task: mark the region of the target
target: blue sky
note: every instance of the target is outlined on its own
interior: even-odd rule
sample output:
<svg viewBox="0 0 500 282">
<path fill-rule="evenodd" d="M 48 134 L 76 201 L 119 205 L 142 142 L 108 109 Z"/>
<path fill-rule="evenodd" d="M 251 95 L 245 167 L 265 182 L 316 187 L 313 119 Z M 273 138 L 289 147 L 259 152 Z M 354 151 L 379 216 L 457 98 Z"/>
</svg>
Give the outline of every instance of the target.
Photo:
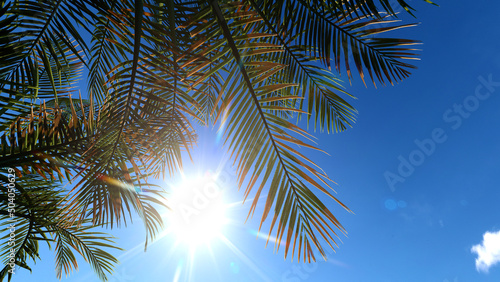
<svg viewBox="0 0 500 282">
<path fill-rule="evenodd" d="M 476 270 L 477 254 L 471 252 L 472 246 L 483 244 L 483 234 L 500 230 L 500 168 L 498 161 L 500 150 L 500 34 L 498 30 L 500 5 L 497 1 L 439 1 L 440 8 L 414 0 L 419 27 L 400 31 L 399 36 L 423 40 L 422 61 L 416 63 L 418 68 L 410 78 L 393 87 L 365 88 L 358 76 L 346 89 L 360 99 L 352 102 L 360 113 L 355 126 L 343 133 L 331 135 L 317 134 L 319 147 L 324 149 L 331 155 L 310 154 L 338 185 L 334 187 L 340 200 L 356 213 L 349 214 L 332 201 L 325 200 L 348 231 L 336 253 L 327 253 L 328 260 L 308 265 L 283 260 L 283 252 L 273 253 L 273 244 L 264 249 L 265 241 L 256 237 L 254 232 L 259 222 L 259 209 L 253 219 L 243 224 L 250 205 L 233 204 L 227 215 L 231 221 L 223 231 L 227 241 L 215 239 L 210 248 L 199 248 L 191 261 L 187 247 L 175 246 L 172 236 L 168 235 L 157 241 L 144 254 L 143 247 L 144 231 L 139 221 L 125 229 L 112 231 L 126 252 L 118 253 L 121 263 L 111 281 L 173 281 L 176 277 L 181 281 L 311 281 L 500 281 L 500 264 L 492 265 L 487 272 Z M 202 134 L 205 138 L 197 149 L 195 160 L 198 166 L 186 165 L 186 176 L 195 171 L 214 170 L 220 165 L 229 177 L 224 186 L 226 203 L 235 203 L 242 200 L 243 191 L 237 191 L 234 170 L 228 165 L 222 165 L 224 150 L 217 148 L 214 131 L 205 130 Z M 18 272 L 14 281 L 56 281 L 52 253 L 44 249 L 31 275 L 27 272 Z M 62 281 L 98 281 L 96 277 L 82 260 L 80 271 Z M 500 244 L 500 236 L 490 235 L 485 252 L 492 251 Z M 412 167 L 403 168 L 399 169 L 406 160 Z M 416 144 L 426 144 L 427 152 Z M 172 185 L 180 180 L 166 181 Z"/>
</svg>

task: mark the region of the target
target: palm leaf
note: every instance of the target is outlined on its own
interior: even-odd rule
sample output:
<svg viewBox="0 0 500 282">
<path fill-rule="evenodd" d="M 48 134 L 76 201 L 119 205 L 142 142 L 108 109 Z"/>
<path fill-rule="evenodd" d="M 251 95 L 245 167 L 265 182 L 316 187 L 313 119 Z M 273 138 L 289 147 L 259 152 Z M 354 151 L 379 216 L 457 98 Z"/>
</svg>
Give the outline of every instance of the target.
<svg viewBox="0 0 500 282">
<path fill-rule="evenodd" d="M 328 223 L 344 231 L 334 216 L 318 198 L 309 190 L 308 185 L 315 187 L 335 199 L 325 188 L 303 171 L 308 171 L 327 187 L 325 180 L 329 180 L 323 173 L 299 160 L 307 158 L 293 148 L 294 155 L 288 152 L 292 144 L 310 146 L 290 134 L 308 135 L 305 132 L 280 116 L 294 110 L 295 103 L 283 102 L 296 99 L 288 89 L 294 84 L 270 84 L 270 78 L 265 78 L 265 73 L 272 70 L 272 65 L 260 60 L 281 49 L 268 48 L 273 45 L 251 42 L 251 33 L 246 32 L 246 40 L 236 41 L 232 35 L 252 29 L 252 24 L 260 21 L 253 13 L 236 13 L 239 9 L 244 10 L 243 4 L 235 3 L 219 6 L 218 2 L 211 2 L 212 18 L 205 16 L 204 21 L 208 25 L 215 20 L 222 31 L 222 35 L 215 33 L 203 34 L 207 38 L 221 38 L 228 44 L 216 54 L 229 54 L 227 59 L 220 57 L 221 64 L 231 65 L 227 90 L 222 93 L 224 109 L 229 111 L 228 124 L 226 134 L 231 140 L 229 146 L 232 153 L 239 161 L 237 166 L 241 185 L 249 172 L 248 186 L 244 195 L 248 196 L 261 172 L 266 173 L 255 196 L 250 212 L 254 211 L 264 183 L 271 182 L 261 224 L 265 221 L 273 206 L 275 215 L 271 227 L 278 221 L 279 225 L 276 235 L 279 244 L 286 230 L 290 231 L 286 238 L 285 256 L 288 254 L 290 243 L 299 239 L 307 250 L 307 258 L 314 258 L 311 248 L 313 244 L 324 256 L 324 251 L 319 242 L 319 236 L 333 246 L 335 233 Z M 197 29 L 202 29 L 202 23 L 198 23 Z M 200 14 L 206 14 L 202 8 Z M 300 251 L 298 255 L 299 261 L 301 257 Z M 209 27 L 203 30 L 210 31 Z M 292 250 L 296 250 L 295 245 Z"/>
<path fill-rule="evenodd" d="M 337 71 L 341 71 L 342 64 L 345 68 L 350 81 L 351 79 L 351 65 L 353 60 L 364 83 L 366 70 L 375 86 L 375 79 L 385 85 L 386 80 L 392 84 L 410 76 L 409 69 L 416 68 L 412 65 L 401 60 L 418 59 L 416 51 L 412 46 L 419 44 L 419 41 L 393 38 L 377 38 L 376 35 L 402 28 L 415 26 L 415 24 L 398 25 L 392 13 L 386 14 L 364 14 L 356 16 L 356 12 L 361 9 L 362 5 L 355 5 L 353 9 L 348 9 L 340 15 L 332 12 L 331 8 L 324 4 L 299 0 L 291 2 L 257 3 L 250 0 L 253 6 L 265 20 L 268 29 L 273 28 L 278 35 L 279 41 L 290 51 L 294 45 L 298 45 L 300 51 L 304 50 L 330 68 L 332 60 Z"/>
<path fill-rule="evenodd" d="M 29 270 L 28 262 L 40 259 L 39 251 L 39 242 L 45 242 L 51 247 L 55 241 L 56 267 L 57 278 L 61 278 L 63 269 L 67 276 L 73 269 L 78 269 L 74 251 L 80 254 L 91 266 L 101 280 L 107 280 L 107 274 L 112 273 L 112 267 L 119 261 L 105 250 L 110 249 L 118 249 L 110 236 L 100 232 L 96 232 L 91 229 L 95 227 L 88 220 L 77 226 L 67 214 L 62 213 L 64 202 L 64 191 L 48 181 L 36 176 L 30 175 L 15 179 L 15 211 L 9 212 L 8 206 L 9 202 L 7 184 L 10 183 L 7 172 L 2 170 L 0 177 L 3 192 L 0 197 L 2 233 L 7 233 L 0 239 L 4 242 L 2 245 L 1 254 L 4 259 L 4 267 L 0 272 L 0 277 L 2 281 L 7 275 L 10 282 L 12 274 L 9 270 L 10 255 L 13 249 L 15 264 Z M 8 244 L 10 237 L 9 229 L 15 221 L 16 233 L 14 244 Z"/>
<path fill-rule="evenodd" d="M 276 235 L 278 249 L 284 241 L 286 258 L 290 252 L 300 260 L 314 260 L 313 247 L 324 256 L 323 242 L 335 248 L 337 233 L 346 231 L 317 194 L 328 196 L 348 210 L 330 191 L 330 178 L 302 152 L 301 147 L 317 150 L 308 132 L 290 122 L 296 115 L 299 119 L 304 116 L 322 131 L 339 132 L 353 125 L 356 111 L 343 97 L 349 96 L 333 73 L 318 66 L 334 67 L 339 74 L 345 70 L 350 81 L 354 66 L 364 82 L 368 75 L 372 82 L 395 83 L 407 77 L 414 66 L 406 61 L 418 58 L 414 40 L 379 37 L 387 32 L 414 25 L 399 24 L 396 19 L 398 9 L 413 10 L 406 0 L 321 1 L 309 0 L 285 1 L 157 1 L 141 0 L 111 1 L 65 0 L 35 1 L 22 0 L 0 5 L 0 142 L 2 146 L 0 167 L 11 166 L 20 179 L 20 197 L 25 201 L 19 209 L 20 235 L 16 256 L 19 266 L 29 269 L 29 263 L 39 259 L 38 242 L 56 243 L 56 271 L 59 278 L 77 268 L 74 251 L 80 253 L 92 266 L 102 280 L 117 261 L 99 247 L 113 248 L 109 236 L 91 231 L 90 226 L 115 227 L 132 219 L 131 211 L 137 212 L 145 224 L 147 240 L 152 240 L 162 226 L 162 219 L 155 206 L 164 205 L 162 189 L 148 184 L 148 177 L 156 177 L 182 169 L 184 155 L 189 155 L 198 138 L 192 123 L 207 124 L 220 122 L 226 124 L 225 143 L 235 161 L 239 186 L 246 186 L 245 197 L 254 194 L 249 216 L 255 212 L 260 196 L 267 192 L 260 229 L 271 215 L 269 235 Z M 84 67 L 89 71 L 88 101 L 73 98 Z M 68 191 L 41 189 L 56 181 L 70 181 L 75 185 Z M 37 207 L 29 199 L 36 197 L 44 204 Z M 88 47 L 84 33 L 89 33 L 92 47 Z M 10 275 L 4 267 L 1 277 Z M 2 196 L 0 206 L 9 200 Z M 5 182 L 5 174 L 0 174 L 0 180 Z"/>
</svg>

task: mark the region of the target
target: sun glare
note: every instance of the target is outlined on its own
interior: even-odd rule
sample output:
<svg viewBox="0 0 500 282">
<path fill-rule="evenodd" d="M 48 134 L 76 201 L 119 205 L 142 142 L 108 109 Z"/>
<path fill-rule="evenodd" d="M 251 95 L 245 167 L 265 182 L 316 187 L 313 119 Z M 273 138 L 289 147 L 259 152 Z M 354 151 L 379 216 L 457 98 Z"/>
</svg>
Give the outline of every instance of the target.
<svg viewBox="0 0 500 282">
<path fill-rule="evenodd" d="M 169 205 L 171 210 L 167 213 L 169 228 L 176 238 L 178 243 L 186 244 L 191 247 L 201 245 L 199 244 L 209 245 L 211 241 L 221 236 L 223 228 L 227 221 L 225 216 L 226 206 L 223 200 L 222 189 L 217 184 L 212 175 L 206 175 L 202 177 L 184 178 L 182 183 L 171 188 L 169 199 Z"/>
<path fill-rule="evenodd" d="M 170 210 L 163 215 L 168 228 L 161 234 L 162 238 L 167 236 L 174 241 L 165 257 L 171 259 L 177 259 L 177 264 L 173 281 L 191 281 L 197 266 L 195 261 L 203 261 L 202 267 L 228 267 L 219 264 L 218 257 L 229 251 L 237 256 L 239 260 L 256 272 L 265 281 L 271 281 L 240 249 L 234 245 L 231 239 L 231 232 L 234 222 L 227 217 L 229 212 L 234 216 L 234 207 L 241 206 L 242 200 L 231 203 L 225 202 L 231 197 L 226 194 L 227 200 L 224 196 L 226 191 L 231 185 L 231 176 L 223 170 L 218 170 L 215 174 L 207 173 L 200 177 L 182 175 L 182 181 L 174 185 L 169 185 L 167 198 Z M 236 262 L 230 262 L 231 271 L 238 273 L 239 267 Z"/>
</svg>

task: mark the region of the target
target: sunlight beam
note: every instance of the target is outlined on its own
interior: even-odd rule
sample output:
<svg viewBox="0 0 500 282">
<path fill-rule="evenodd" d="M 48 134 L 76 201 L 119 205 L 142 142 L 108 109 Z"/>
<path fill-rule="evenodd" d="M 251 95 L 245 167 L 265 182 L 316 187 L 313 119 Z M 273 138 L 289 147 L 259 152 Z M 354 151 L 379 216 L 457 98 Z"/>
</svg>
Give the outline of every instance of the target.
<svg viewBox="0 0 500 282">
<path fill-rule="evenodd" d="M 222 240 L 229 248 L 232 251 L 247 265 L 257 274 L 263 279 L 260 281 L 265 281 L 272 282 L 272 281 L 266 274 L 261 271 L 259 267 L 242 252 L 228 239 L 224 236 L 221 237 Z"/>
</svg>

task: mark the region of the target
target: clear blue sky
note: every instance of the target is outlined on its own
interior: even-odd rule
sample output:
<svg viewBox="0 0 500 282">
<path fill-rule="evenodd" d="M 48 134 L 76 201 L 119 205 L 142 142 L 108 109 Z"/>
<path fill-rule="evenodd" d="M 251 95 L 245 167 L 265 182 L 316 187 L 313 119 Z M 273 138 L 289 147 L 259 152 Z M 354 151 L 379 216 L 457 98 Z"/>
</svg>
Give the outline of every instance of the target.
<svg viewBox="0 0 500 282">
<path fill-rule="evenodd" d="M 229 224 L 224 231 L 225 236 L 238 250 L 221 241 L 212 242 L 211 252 L 205 249 L 198 250 L 192 262 L 182 247 L 173 248 L 173 239 L 167 236 L 153 244 L 146 253 L 142 252 L 144 232 L 140 221 L 126 229 L 112 231 L 118 237 L 120 246 L 130 251 L 119 254 L 121 262 L 112 281 L 173 281 L 177 273 L 178 281 L 353 281 L 500 281 L 500 264 L 491 266 L 488 273 L 477 271 L 475 263 L 477 255 L 471 252 L 471 247 L 482 243 L 484 232 L 500 231 L 500 86 L 484 85 L 479 77 L 500 83 L 500 3 L 496 1 L 438 1 L 440 8 L 414 0 L 419 27 L 399 32 L 403 37 L 424 40 L 422 58 L 412 76 L 395 87 L 365 88 L 358 76 L 348 90 L 360 99 L 352 102 L 360 112 L 355 127 L 343 133 L 333 135 L 319 134 L 319 146 L 327 151 L 331 156 L 313 154 L 314 159 L 339 185 L 335 187 L 338 197 L 354 211 L 355 215 L 349 214 L 333 202 L 327 201 L 348 232 L 336 253 L 328 253 L 328 261 L 307 265 L 283 261 L 283 252 L 274 255 L 272 243 L 265 249 L 265 241 L 257 238 L 251 231 L 258 227 L 259 215 L 243 225 L 249 205 L 235 205 L 227 216 L 237 224 Z M 16 274 L 14 281 L 56 281 L 52 253 L 44 249 L 41 261 L 34 266 L 32 276 L 27 271 Z M 207 131 L 203 135 L 208 137 L 199 145 L 195 161 L 214 171 L 224 151 L 216 149 L 215 141 L 208 139 L 215 133 Z M 227 165 L 225 171 L 231 175 L 226 197 L 227 202 L 236 202 L 242 199 L 243 192 L 236 189 L 234 171 Z M 82 262 L 80 271 L 62 281 L 97 281 L 96 275 Z M 413 168 L 401 167 L 403 173 L 397 172 L 402 162 L 400 157 L 414 162 Z M 415 139 L 426 144 L 427 153 L 416 144 Z M 385 179 L 390 174 L 392 185 Z M 433 140 L 434 146 L 424 139 Z M 196 170 L 188 165 L 187 171 Z M 480 99 L 475 96 L 478 88 Z M 461 112 L 458 107 L 465 104 Z"/>
</svg>

